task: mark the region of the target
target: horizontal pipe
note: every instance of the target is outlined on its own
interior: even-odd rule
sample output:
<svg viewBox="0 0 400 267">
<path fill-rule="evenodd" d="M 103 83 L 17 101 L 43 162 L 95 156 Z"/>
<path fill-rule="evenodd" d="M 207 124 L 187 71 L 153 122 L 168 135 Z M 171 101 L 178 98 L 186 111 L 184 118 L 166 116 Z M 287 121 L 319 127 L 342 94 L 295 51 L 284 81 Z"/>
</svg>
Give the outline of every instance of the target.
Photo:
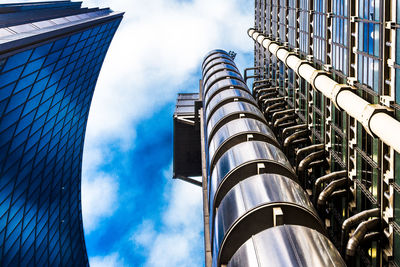
<svg viewBox="0 0 400 267">
<path fill-rule="evenodd" d="M 353 97 L 355 94 L 350 91 L 346 90 L 338 94 L 337 99 L 338 103 L 342 109 L 346 111 L 349 115 L 355 118 L 356 120 L 361 122 L 362 120 L 363 113 L 365 109 L 369 103 L 365 100 L 357 96 L 358 97 Z"/>
<path fill-rule="evenodd" d="M 368 133 L 379 138 L 385 143 L 390 146 L 395 150 L 400 153 L 400 138 L 395 134 L 400 131 L 400 122 L 389 115 L 385 113 L 386 107 L 378 104 L 372 105 L 352 91 L 350 86 L 344 84 L 340 84 L 333 80 L 325 74 L 321 73 L 317 73 L 318 70 L 311 66 L 311 62 L 301 60 L 298 56 L 281 46 L 277 43 L 254 29 L 248 29 L 248 35 L 269 51 L 281 61 L 312 85 L 325 96 L 330 99 L 340 109 L 344 110 L 351 116 L 361 123 Z M 389 132 L 387 129 L 391 129 Z"/>
<path fill-rule="evenodd" d="M 370 125 L 372 132 L 376 134 L 382 141 L 390 145 L 395 148 L 400 146 L 400 140 L 399 136 L 400 130 L 400 125 L 398 121 L 386 113 L 380 112 L 381 113 L 376 113 L 372 116 L 370 121 Z"/>
</svg>

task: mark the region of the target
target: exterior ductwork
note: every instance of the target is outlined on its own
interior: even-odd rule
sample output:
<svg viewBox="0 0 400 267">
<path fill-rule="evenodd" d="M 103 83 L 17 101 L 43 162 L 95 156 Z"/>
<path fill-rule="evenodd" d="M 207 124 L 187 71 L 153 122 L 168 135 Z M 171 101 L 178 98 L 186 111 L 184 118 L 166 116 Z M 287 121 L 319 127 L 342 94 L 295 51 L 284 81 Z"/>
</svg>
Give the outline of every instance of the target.
<svg viewBox="0 0 400 267">
<path fill-rule="evenodd" d="M 266 266 L 283 267 L 308 266 L 346 266 L 340 255 L 329 239 L 319 232 L 303 226 L 293 225 L 284 225 L 267 229 L 253 236 L 239 248 L 228 263 L 227 267 L 262 267 Z M 289 239 L 291 242 L 284 242 Z M 282 252 L 286 253 L 283 256 Z"/>
<path fill-rule="evenodd" d="M 350 229 L 355 225 L 360 224 L 361 222 L 366 220 L 371 217 L 375 217 L 379 216 L 380 210 L 379 208 L 373 208 L 375 209 L 366 210 L 356 214 L 349 218 L 344 221 L 342 225 L 342 234 L 341 241 L 342 249 L 344 250 L 346 242 L 347 242 Z"/>
<path fill-rule="evenodd" d="M 363 240 L 368 231 L 373 230 L 377 230 L 375 229 L 379 226 L 380 220 L 379 218 L 375 218 L 361 223 L 359 225 L 356 229 L 352 236 L 349 240 L 346 247 L 346 256 L 347 256 L 351 257 L 355 255 L 356 250 L 359 245 Z"/>
<path fill-rule="evenodd" d="M 359 96 L 354 92 L 354 88 L 346 84 L 340 84 L 330 78 L 324 71 L 318 70 L 311 66 L 312 63 L 302 59 L 295 53 L 288 50 L 284 46 L 279 46 L 276 42 L 257 31 L 253 29 L 249 29 L 248 34 L 254 41 L 260 44 L 288 67 L 296 72 L 296 74 L 303 78 L 315 88 L 332 101 L 338 109 L 345 111 L 363 125 L 366 131 L 372 135 L 380 138 L 385 143 L 390 146 L 395 150 L 400 153 L 400 138 L 397 137 L 400 130 L 400 122 L 388 114 L 388 109 L 384 106 L 377 104 L 371 104 Z M 391 129 L 389 132 L 387 129 Z"/>
<path fill-rule="evenodd" d="M 321 186 L 323 183 L 327 183 L 340 178 L 347 177 L 347 170 L 343 170 L 345 171 L 339 171 L 330 173 L 323 176 L 317 179 L 314 184 L 314 197 L 315 197 L 314 201 L 316 202 L 319 195 L 321 191 Z"/>
<path fill-rule="evenodd" d="M 332 181 L 323 191 L 319 194 L 317 203 L 318 209 L 322 209 L 325 205 L 325 204 L 328 199 L 337 189 L 346 185 L 347 185 L 347 177 L 343 178 L 341 178 L 337 180 Z"/>
<path fill-rule="evenodd" d="M 207 157 L 207 180 L 209 219 L 209 229 L 213 266 L 244 266 L 237 257 L 254 257 L 256 246 L 264 248 L 257 255 L 263 259 L 271 251 L 275 251 L 277 255 L 289 255 L 292 259 L 275 259 L 282 264 L 273 266 L 284 266 L 285 261 L 296 261 L 304 266 L 344 266 L 344 262 L 335 248 L 325 236 L 325 229 L 307 194 L 300 186 L 294 169 L 280 148 L 279 143 L 255 100 L 243 80 L 229 54 L 221 50 L 213 50 L 206 56 L 203 64 L 202 99 L 201 119 L 204 123 L 204 144 Z M 284 99 L 264 99 L 262 103 L 277 123 L 284 125 L 285 114 L 291 112 L 275 113 L 283 106 L 272 106 L 276 103 L 284 103 Z M 278 242 L 273 244 L 268 241 L 281 239 L 283 235 L 294 240 L 293 244 Z M 309 246 L 316 249 L 304 249 Z M 256 245 L 253 240 L 260 240 Z M 299 253 L 303 255 L 294 256 Z"/>
</svg>

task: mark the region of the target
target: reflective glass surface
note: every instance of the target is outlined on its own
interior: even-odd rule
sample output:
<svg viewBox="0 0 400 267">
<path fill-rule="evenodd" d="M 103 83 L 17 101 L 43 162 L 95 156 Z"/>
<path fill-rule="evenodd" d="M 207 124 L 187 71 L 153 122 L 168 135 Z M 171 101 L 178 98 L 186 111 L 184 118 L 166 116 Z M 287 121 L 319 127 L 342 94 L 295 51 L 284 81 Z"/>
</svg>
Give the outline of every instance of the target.
<svg viewBox="0 0 400 267">
<path fill-rule="evenodd" d="M 112 38 L 120 22 L 120 17 L 68 36 L 62 36 L 58 40 L 44 44 L 8 57 L 0 68 L 0 229 L 0 261 L 2 266 L 88 266 L 82 226 L 80 195 L 81 165 L 84 135 L 90 103 L 101 66 Z"/>
<path fill-rule="evenodd" d="M 380 39 L 381 37 L 379 13 L 379 0 L 359 0 L 359 14 L 360 20 L 356 22 L 358 23 L 357 66 L 357 78 L 359 82 L 374 90 L 377 93 L 379 93 L 380 63 Z"/>
<path fill-rule="evenodd" d="M 341 71 L 344 75 L 348 75 L 348 29 L 349 25 L 348 20 L 348 10 L 347 1 L 341 0 L 333 0 L 332 3 L 332 51 L 332 65 L 335 70 Z"/>
<path fill-rule="evenodd" d="M 326 59 L 326 10 L 327 0 L 315 0 L 313 4 L 314 4 L 314 14 L 313 21 L 314 19 L 313 38 L 313 54 L 316 59 L 324 63 L 325 63 Z"/>
</svg>

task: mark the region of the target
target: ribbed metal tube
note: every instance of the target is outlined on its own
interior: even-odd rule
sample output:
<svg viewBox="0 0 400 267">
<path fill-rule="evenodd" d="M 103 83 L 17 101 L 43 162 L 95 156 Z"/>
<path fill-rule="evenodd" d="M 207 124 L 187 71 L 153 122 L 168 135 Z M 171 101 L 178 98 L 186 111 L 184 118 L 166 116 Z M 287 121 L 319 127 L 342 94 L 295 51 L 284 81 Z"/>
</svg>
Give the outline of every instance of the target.
<svg viewBox="0 0 400 267">
<path fill-rule="evenodd" d="M 323 226 L 307 194 L 298 183 L 297 177 L 293 168 L 285 155 L 281 150 L 278 142 L 259 107 L 237 70 L 236 66 L 227 53 L 221 50 L 213 50 L 206 56 L 203 65 L 203 100 L 205 128 L 203 130 L 207 139 L 205 143 L 207 153 L 208 173 L 207 186 L 209 203 L 210 233 L 213 255 L 213 266 L 229 265 L 237 266 L 239 255 L 255 253 L 254 247 L 241 249 L 248 240 L 266 229 L 273 229 L 282 224 L 293 226 L 299 225 L 304 228 L 301 236 L 293 231 L 294 240 L 310 242 L 302 247 L 325 244 L 320 252 L 317 248 L 302 253 L 305 258 L 314 257 L 315 261 L 306 260 L 304 266 L 318 266 L 310 263 L 327 263 L 319 266 L 331 266 L 329 261 L 324 261 L 321 257 L 339 254 L 325 238 Z M 269 244 L 265 249 L 274 249 L 277 257 L 284 257 L 283 262 L 298 261 L 294 253 L 301 253 L 301 250 L 291 253 L 293 248 L 286 244 Z M 279 239 L 280 231 L 267 232 L 275 239 Z M 279 50 L 277 46 L 271 45 L 271 51 Z M 286 56 L 280 52 L 281 57 Z"/>
<path fill-rule="evenodd" d="M 285 225 L 267 229 L 251 237 L 232 257 L 227 266 L 230 267 L 262 267 L 266 266 L 283 267 L 314 266 L 332 266 L 336 267 L 347 266 L 330 240 L 319 232 L 303 226 L 293 225 Z"/>
</svg>

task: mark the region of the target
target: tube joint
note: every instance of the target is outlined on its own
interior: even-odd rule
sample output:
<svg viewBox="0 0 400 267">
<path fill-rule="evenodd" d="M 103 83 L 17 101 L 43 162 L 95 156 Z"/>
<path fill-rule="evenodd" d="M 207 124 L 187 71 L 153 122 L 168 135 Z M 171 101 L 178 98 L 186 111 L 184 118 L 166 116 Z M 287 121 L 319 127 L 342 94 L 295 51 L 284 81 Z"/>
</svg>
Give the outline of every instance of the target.
<svg viewBox="0 0 400 267">
<path fill-rule="evenodd" d="M 317 77 L 321 75 L 326 75 L 326 77 L 329 73 L 323 70 L 315 70 L 312 74 L 310 80 L 311 80 L 311 84 L 314 89 L 318 90 L 318 88 L 316 88 L 315 81 Z"/>
<path fill-rule="evenodd" d="M 295 72 L 298 76 L 302 77 L 299 72 L 300 67 L 304 64 L 309 64 L 311 66 L 310 62 L 306 60 L 299 60 L 296 65 L 294 69 Z"/>
<path fill-rule="evenodd" d="M 389 109 L 381 105 L 377 104 L 369 104 L 367 105 L 366 105 L 361 117 L 361 123 L 366 131 L 375 138 L 379 138 L 378 137 L 371 129 L 370 121 L 371 121 L 372 116 L 379 112 L 389 113 Z"/>
<path fill-rule="evenodd" d="M 337 84 L 333 87 L 330 98 L 333 102 L 336 108 L 337 108 L 341 111 L 343 111 L 343 110 L 339 105 L 337 99 L 339 93 L 345 90 L 353 91 L 353 92 L 357 89 L 354 87 L 350 86 L 346 84 Z"/>
</svg>

